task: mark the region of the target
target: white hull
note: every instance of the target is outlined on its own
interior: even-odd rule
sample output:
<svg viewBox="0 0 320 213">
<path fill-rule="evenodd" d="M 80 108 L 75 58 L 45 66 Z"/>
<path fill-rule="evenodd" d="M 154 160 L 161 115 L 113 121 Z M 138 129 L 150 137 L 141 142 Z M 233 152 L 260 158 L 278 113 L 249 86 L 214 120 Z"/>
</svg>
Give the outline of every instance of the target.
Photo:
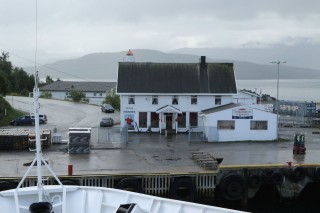
<svg viewBox="0 0 320 213">
<path fill-rule="evenodd" d="M 43 201 L 51 203 L 53 208 L 51 212 L 58 213 L 113 213 L 120 212 L 143 213 L 224 213 L 228 212 L 233 213 L 238 211 L 216 207 L 168 199 L 142 194 L 115 189 L 110 188 L 94 187 L 49 185 L 44 187 L 43 193 L 44 197 Z M 27 187 L 0 192 L 0 201 L 1 213 L 29 213 L 29 206 L 33 203 L 38 203 L 38 187 Z M 124 204 L 136 204 L 131 211 L 119 210 L 120 205 Z"/>
</svg>

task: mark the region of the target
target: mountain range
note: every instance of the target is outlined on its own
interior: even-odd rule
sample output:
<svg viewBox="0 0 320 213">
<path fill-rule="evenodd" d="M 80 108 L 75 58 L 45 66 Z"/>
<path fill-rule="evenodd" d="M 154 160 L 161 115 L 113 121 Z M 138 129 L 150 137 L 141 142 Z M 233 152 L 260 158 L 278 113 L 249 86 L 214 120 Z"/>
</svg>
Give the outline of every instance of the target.
<svg viewBox="0 0 320 213">
<path fill-rule="evenodd" d="M 207 62 L 212 62 L 216 63 L 223 62 L 230 62 L 234 63 L 234 68 L 237 80 L 272 79 L 278 79 L 277 64 L 270 64 L 271 59 L 270 50 L 259 49 L 230 49 L 208 48 L 198 48 L 194 49 L 184 48 L 168 52 L 162 52 L 154 50 L 142 49 L 132 49 L 136 62 L 175 63 L 198 63 L 201 55 L 205 55 Z M 109 53 L 92 53 L 78 58 L 62 60 L 47 64 L 38 67 L 40 78 L 44 78 L 48 75 L 54 79 L 82 81 L 80 80 L 93 81 L 115 81 L 117 78 L 118 62 L 123 61 L 127 51 Z M 280 64 L 279 69 L 279 75 L 280 79 L 320 79 L 320 70 L 312 68 L 304 68 L 291 65 L 290 60 L 285 64 Z M 32 73 L 35 67 L 24 67 L 25 71 Z M 312 66 L 317 67 L 316 62 Z M 295 54 L 291 53 L 293 59 Z M 264 59 L 265 63 L 261 64 Z"/>
</svg>

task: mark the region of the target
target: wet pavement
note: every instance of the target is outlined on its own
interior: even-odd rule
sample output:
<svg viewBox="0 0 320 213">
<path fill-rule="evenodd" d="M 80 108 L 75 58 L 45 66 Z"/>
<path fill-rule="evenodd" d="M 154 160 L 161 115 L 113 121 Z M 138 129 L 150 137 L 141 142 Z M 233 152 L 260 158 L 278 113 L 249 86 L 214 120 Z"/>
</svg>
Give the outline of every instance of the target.
<svg viewBox="0 0 320 213">
<path fill-rule="evenodd" d="M 201 172 L 206 171 L 191 159 L 192 152 L 197 151 L 207 152 L 215 157 L 224 159 L 221 166 L 242 165 L 264 165 L 281 164 L 286 165 L 289 161 L 295 164 L 320 164 L 320 134 L 312 134 L 319 132 L 319 129 L 305 128 L 281 128 L 280 133 L 280 137 L 289 139 L 289 142 L 221 142 L 217 143 L 201 142 L 188 142 L 188 134 L 174 134 L 166 136 L 158 133 L 128 133 L 128 143 L 108 143 L 102 146 L 93 140 L 91 144 L 92 148 L 89 154 L 67 154 L 67 144 L 54 144 L 49 148 L 43 150 L 43 155 L 57 175 L 67 175 L 67 169 L 69 164 L 73 165 L 74 175 L 111 174 L 144 173 L 186 173 Z M 33 161 L 34 153 L 26 150 L 24 151 L 0 151 L 0 157 L 1 163 L 0 168 L 2 177 L 19 177 L 23 175 L 28 168 L 22 164 Z M 292 155 L 293 139 L 294 133 L 305 134 L 305 138 L 307 151 L 305 155 Z M 49 176 L 49 172 L 45 171 L 44 174 Z M 36 170 L 31 173 L 35 174 Z"/>
<path fill-rule="evenodd" d="M 55 126 L 62 135 L 62 139 L 67 139 L 67 131 L 69 127 L 76 126 L 90 126 L 92 129 L 90 154 L 68 154 L 67 149 L 67 144 L 52 144 L 51 147 L 43 150 L 43 155 L 57 175 L 67 175 L 69 163 L 73 165 L 73 175 L 141 173 L 183 173 L 208 172 L 192 160 L 192 152 L 196 151 L 200 151 L 208 153 L 217 158 L 224 158 L 221 167 L 227 167 L 235 165 L 247 166 L 248 165 L 271 165 L 275 164 L 286 165 L 288 161 L 294 164 L 320 164 L 320 133 L 320 129 L 306 128 L 280 128 L 279 132 L 280 138 L 287 139 L 287 142 L 221 142 L 217 143 L 201 142 L 189 142 L 188 138 L 189 134 L 171 134 L 167 136 L 156 133 L 128 133 L 128 143 L 122 143 L 118 141 L 110 143 L 104 143 L 100 141 L 99 131 L 102 129 L 97 125 L 101 117 L 109 116 L 113 117 L 115 121 L 119 120 L 119 112 L 112 114 L 108 114 L 102 113 L 99 106 L 94 106 L 62 101 L 50 100 L 45 100 L 41 99 L 41 109 L 48 117 L 48 123 L 39 127 L 42 129 L 53 129 Z M 22 164 L 33 161 L 34 153 L 27 150 L 19 151 L 0 151 L 0 176 L 5 177 L 22 177 L 28 168 Z M 293 155 L 292 150 L 293 146 L 294 134 L 305 134 L 306 150 L 306 155 Z M 12 102 L 15 108 L 22 109 L 29 109 L 29 99 L 14 97 Z M 48 171 L 44 170 L 44 175 L 49 175 Z M 20 128 L 35 128 L 33 127 L 17 127 Z M 35 175 L 35 169 L 30 174 Z M 15 127 L 3 127 L 6 128 L 17 128 Z"/>
</svg>

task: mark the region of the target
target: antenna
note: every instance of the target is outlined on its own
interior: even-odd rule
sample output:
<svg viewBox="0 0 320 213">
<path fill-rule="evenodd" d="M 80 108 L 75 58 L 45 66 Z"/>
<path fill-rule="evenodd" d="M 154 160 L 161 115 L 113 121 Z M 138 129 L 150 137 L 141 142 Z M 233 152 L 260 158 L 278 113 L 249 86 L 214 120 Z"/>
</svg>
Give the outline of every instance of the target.
<svg viewBox="0 0 320 213">
<path fill-rule="evenodd" d="M 38 201 L 41 202 L 43 201 L 43 192 L 42 171 L 42 157 L 41 144 L 40 137 L 39 116 L 39 101 L 38 103 L 39 95 L 38 81 L 37 60 L 37 49 L 38 43 L 37 39 L 38 29 L 38 1 L 36 0 L 36 9 L 35 13 L 36 15 L 35 20 L 36 18 L 35 35 L 35 77 L 34 75 L 35 81 L 35 85 L 33 90 L 34 104 L 34 114 L 35 122 L 34 120 L 35 125 L 36 139 L 36 152 L 37 172 L 37 177 L 38 197 Z"/>
</svg>

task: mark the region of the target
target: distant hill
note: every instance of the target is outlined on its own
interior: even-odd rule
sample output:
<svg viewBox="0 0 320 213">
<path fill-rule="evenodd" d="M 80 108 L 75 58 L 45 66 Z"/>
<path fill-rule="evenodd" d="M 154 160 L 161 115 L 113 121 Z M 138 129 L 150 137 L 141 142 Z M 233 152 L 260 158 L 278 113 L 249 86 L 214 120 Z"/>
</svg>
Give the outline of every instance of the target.
<svg viewBox="0 0 320 213">
<path fill-rule="evenodd" d="M 53 78 L 81 80 L 99 80 L 103 81 L 116 80 L 117 76 L 118 62 L 121 62 L 126 54 L 126 50 L 121 52 L 107 53 L 94 53 L 83 56 L 79 58 L 58 61 L 38 67 L 40 78 L 45 78 L 45 76 L 49 75 Z M 230 59 L 219 59 L 207 56 L 207 62 L 233 62 L 237 79 L 242 80 L 265 79 L 277 79 L 277 66 L 272 64 L 268 65 L 264 65 L 243 61 L 237 61 Z M 179 63 L 199 63 L 200 54 L 196 54 L 176 53 L 179 52 L 188 52 L 190 49 L 182 49 L 167 53 L 153 50 L 137 49 L 133 51 L 136 62 L 156 62 Z M 320 71 L 313 69 L 294 67 L 289 64 L 280 66 L 280 79 L 312 79 L 316 78 L 320 79 Z M 35 67 L 24 67 L 25 71 L 32 73 Z M 202 51 L 198 50 L 194 53 Z"/>
</svg>

